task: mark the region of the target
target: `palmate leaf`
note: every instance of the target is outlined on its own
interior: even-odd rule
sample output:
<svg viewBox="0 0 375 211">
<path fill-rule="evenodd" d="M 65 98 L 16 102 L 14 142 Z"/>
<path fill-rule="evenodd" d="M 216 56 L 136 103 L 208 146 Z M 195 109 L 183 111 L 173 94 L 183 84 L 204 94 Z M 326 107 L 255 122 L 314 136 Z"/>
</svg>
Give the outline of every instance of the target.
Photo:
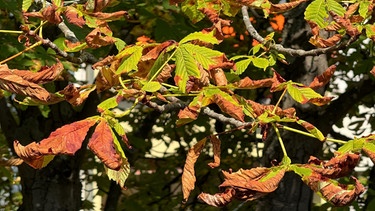
<svg viewBox="0 0 375 211">
<path fill-rule="evenodd" d="M 200 72 L 198 68 L 197 64 L 194 58 L 190 53 L 184 46 L 185 45 L 181 45 L 176 51 L 175 55 L 176 61 L 176 74 L 174 79 L 181 92 L 185 93 L 186 91 L 186 85 L 187 81 L 189 78 L 189 76 L 193 76 L 197 78 L 201 77 L 200 76 Z"/>
<path fill-rule="evenodd" d="M 315 22 L 320 28 L 322 28 L 326 27 L 329 23 L 328 16 L 329 18 L 329 11 L 333 12 L 339 16 L 343 16 L 345 12 L 345 10 L 339 3 L 334 0 L 315 0 L 306 8 L 305 13 L 305 19 L 311 21 Z"/>
<path fill-rule="evenodd" d="M 33 2 L 35 0 L 23 0 L 22 3 L 22 11 L 25 12 L 27 11 Z"/>
<path fill-rule="evenodd" d="M 224 54 L 221 52 L 204 47 L 203 47 L 196 45 L 191 44 L 187 43 L 189 44 L 184 44 L 183 47 L 194 57 L 197 62 L 203 66 L 203 68 L 208 69 L 209 69 L 209 66 L 214 64 L 217 62 L 213 59 L 222 55 Z"/>
<path fill-rule="evenodd" d="M 203 19 L 205 17 L 203 13 L 202 12 L 198 10 L 198 5 L 194 3 L 196 1 L 186 0 L 182 3 L 181 7 L 182 11 L 186 14 L 193 23 L 196 23 Z"/>
<path fill-rule="evenodd" d="M 296 101 L 303 104 L 308 103 L 312 103 L 318 106 L 320 106 L 326 104 L 330 102 L 331 98 L 322 96 L 318 93 L 316 92 L 312 89 L 301 84 L 293 82 L 289 81 L 291 82 L 285 82 L 287 83 L 286 88 L 291 97 Z"/>
</svg>

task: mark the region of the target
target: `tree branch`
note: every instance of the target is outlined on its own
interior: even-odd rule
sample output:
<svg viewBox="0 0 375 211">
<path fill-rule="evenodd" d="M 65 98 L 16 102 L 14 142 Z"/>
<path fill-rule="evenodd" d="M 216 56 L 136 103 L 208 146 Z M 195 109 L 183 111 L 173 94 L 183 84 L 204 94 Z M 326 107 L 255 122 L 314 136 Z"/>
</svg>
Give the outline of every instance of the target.
<svg viewBox="0 0 375 211">
<path fill-rule="evenodd" d="M 272 44 L 271 43 L 270 48 L 277 51 L 281 53 L 287 54 L 291 56 L 315 56 L 321 54 L 325 54 L 325 53 L 340 49 L 347 46 L 355 40 L 352 39 L 347 40 L 349 41 L 339 43 L 339 44 L 330 47 L 324 48 L 314 49 L 306 51 L 306 50 L 299 49 L 285 48 L 283 45 L 279 44 Z M 243 20 L 247 30 L 252 37 L 256 40 L 261 43 L 265 43 L 265 40 L 257 31 L 251 23 L 250 18 L 249 20 L 248 7 L 246 6 L 242 6 L 242 10 Z"/>
</svg>

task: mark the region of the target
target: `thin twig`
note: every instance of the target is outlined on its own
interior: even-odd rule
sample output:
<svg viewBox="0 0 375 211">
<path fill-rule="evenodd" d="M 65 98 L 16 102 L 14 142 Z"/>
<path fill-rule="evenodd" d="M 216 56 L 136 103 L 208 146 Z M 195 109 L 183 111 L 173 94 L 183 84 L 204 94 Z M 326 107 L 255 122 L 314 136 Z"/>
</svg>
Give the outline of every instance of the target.
<svg viewBox="0 0 375 211">
<path fill-rule="evenodd" d="M 281 53 L 287 54 L 291 56 L 314 56 L 340 49 L 349 45 L 354 40 L 350 39 L 349 41 L 339 43 L 339 44 L 330 47 L 324 48 L 314 49 L 306 51 L 307 50 L 298 49 L 286 48 L 280 44 L 272 44 L 271 43 L 270 48 L 277 51 Z M 256 40 L 261 43 L 265 43 L 265 39 L 260 35 L 251 23 L 250 18 L 249 20 L 248 7 L 246 6 L 242 6 L 242 10 L 243 20 L 247 30 L 252 37 Z"/>
</svg>

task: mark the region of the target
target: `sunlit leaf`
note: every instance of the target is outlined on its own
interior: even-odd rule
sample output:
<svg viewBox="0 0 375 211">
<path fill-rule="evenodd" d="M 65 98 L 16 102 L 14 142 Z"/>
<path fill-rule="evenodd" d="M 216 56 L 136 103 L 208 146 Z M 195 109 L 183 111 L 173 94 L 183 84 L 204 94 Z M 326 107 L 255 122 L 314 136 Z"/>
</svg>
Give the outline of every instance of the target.
<svg viewBox="0 0 375 211">
<path fill-rule="evenodd" d="M 140 46 L 133 46 L 126 49 L 119 53 L 116 57 L 123 57 L 122 61 L 120 65 L 116 71 L 116 74 L 119 74 L 131 72 L 133 70 L 137 71 L 138 69 L 137 65 L 140 60 L 142 56 L 142 52 L 143 48 Z"/>
<path fill-rule="evenodd" d="M 215 36 L 214 36 L 213 32 L 207 33 L 199 32 L 195 32 L 188 35 L 181 40 L 180 41 L 179 43 L 182 44 L 186 43 L 190 41 L 197 40 L 208 43 L 213 44 L 219 44 L 219 42 Z"/>
<path fill-rule="evenodd" d="M 174 79 L 176 84 L 178 85 L 180 91 L 184 93 L 186 92 L 186 85 L 189 76 L 193 76 L 197 78 L 201 77 L 200 76 L 200 72 L 197 66 L 196 62 L 194 58 L 185 47 L 180 46 L 176 51 L 175 57 L 176 59 L 176 74 Z"/>
<path fill-rule="evenodd" d="M 146 83 L 142 88 L 142 90 L 146 91 L 147 92 L 155 92 L 157 91 L 162 87 L 160 83 L 155 81 L 150 81 Z"/>
<path fill-rule="evenodd" d="M 318 139 L 321 141 L 325 141 L 325 137 L 320 130 L 310 123 L 300 119 L 296 122 L 302 126 L 313 135 Z"/>
</svg>

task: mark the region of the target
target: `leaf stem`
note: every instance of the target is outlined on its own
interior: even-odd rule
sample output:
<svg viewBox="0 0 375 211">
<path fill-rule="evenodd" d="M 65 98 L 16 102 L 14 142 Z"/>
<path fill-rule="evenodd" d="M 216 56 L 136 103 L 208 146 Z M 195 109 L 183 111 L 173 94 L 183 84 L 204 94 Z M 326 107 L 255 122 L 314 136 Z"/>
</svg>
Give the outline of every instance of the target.
<svg viewBox="0 0 375 211">
<path fill-rule="evenodd" d="M 163 86 L 171 88 L 178 89 L 178 87 L 176 86 L 165 83 L 161 83 Z"/>
<path fill-rule="evenodd" d="M 272 114 L 275 114 L 277 108 L 281 102 L 282 99 L 286 93 L 287 89 L 285 88 L 283 92 L 279 98 L 277 103 L 276 103 L 274 108 L 272 112 Z"/>
<path fill-rule="evenodd" d="M 168 58 L 155 73 L 150 79 L 149 81 L 153 81 L 162 70 L 164 67 L 171 59 L 177 51 L 177 48 L 179 47 L 177 47 Z"/>
<path fill-rule="evenodd" d="M 0 65 L 5 63 L 17 57 L 30 50 L 42 44 L 42 41 L 39 41 L 35 43 L 31 46 L 30 46 L 23 50 L 19 52 L 18 53 L 11 56 L 1 61 L 0 60 Z"/>
<path fill-rule="evenodd" d="M 302 135 L 308 136 L 314 138 L 318 138 L 312 134 L 308 133 L 309 132 L 301 131 L 301 130 L 289 127 L 288 126 L 280 125 L 282 129 L 283 129 L 293 132 L 298 133 Z M 331 138 L 328 138 L 328 137 L 324 140 L 333 142 L 343 144 L 348 143 L 344 141 Z"/>
<path fill-rule="evenodd" d="M 122 80 L 121 75 L 119 75 L 118 78 L 121 85 L 123 89 L 127 89 L 127 88 Z"/>
<path fill-rule="evenodd" d="M 0 33 L 6 33 L 21 34 L 25 32 L 22 31 L 8 30 L 0 30 Z"/>
<path fill-rule="evenodd" d="M 275 123 L 271 123 L 275 131 L 279 141 L 281 147 L 284 155 L 284 157 L 288 157 L 286 150 L 286 149 L 283 142 L 279 131 L 277 125 L 276 127 Z"/>
</svg>

